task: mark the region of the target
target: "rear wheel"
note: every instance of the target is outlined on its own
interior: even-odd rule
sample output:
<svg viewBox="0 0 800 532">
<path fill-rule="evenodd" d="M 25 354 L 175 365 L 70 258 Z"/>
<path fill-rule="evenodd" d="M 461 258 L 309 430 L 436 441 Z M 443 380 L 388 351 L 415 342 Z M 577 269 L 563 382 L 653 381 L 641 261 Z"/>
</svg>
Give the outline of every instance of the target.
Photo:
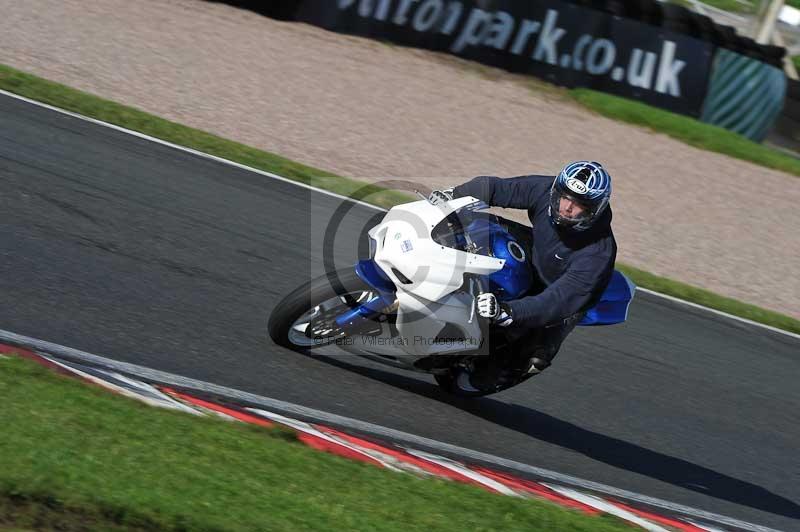
<svg viewBox="0 0 800 532">
<path fill-rule="evenodd" d="M 460 360 L 458 364 L 451 366 L 450 371 L 435 375 L 436 382 L 442 389 L 451 394 L 464 397 L 478 397 L 497 393 L 522 383 L 534 375 L 526 372 L 514 363 L 515 348 L 508 344 L 494 345 L 494 350 L 482 355 L 469 357 Z"/>
<path fill-rule="evenodd" d="M 497 392 L 493 389 L 480 389 L 472 384 L 469 373 L 463 370 L 454 369 L 445 374 L 437 374 L 433 376 L 440 388 L 450 394 L 462 397 L 478 397 L 487 395 Z"/>
<path fill-rule="evenodd" d="M 445 391 L 456 396 L 467 397 L 480 397 L 500 392 L 517 385 L 527 380 L 534 375 L 530 374 L 525 374 L 504 382 L 489 381 L 486 383 L 480 383 L 481 379 L 473 379 L 471 375 L 465 371 L 452 371 L 449 373 L 435 375 L 435 379 L 438 385 Z"/>
<path fill-rule="evenodd" d="M 324 275 L 309 282 L 295 290 L 275 306 L 268 323 L 268 331 L 274 342 L 285 347 L 295 349 L 309 349 L 333 343 L 347 334 L 335 323 L 336 316 L 375 295 L 375 291 L 357 276 L 353 269 L 345 269 Z"/>
</svg>

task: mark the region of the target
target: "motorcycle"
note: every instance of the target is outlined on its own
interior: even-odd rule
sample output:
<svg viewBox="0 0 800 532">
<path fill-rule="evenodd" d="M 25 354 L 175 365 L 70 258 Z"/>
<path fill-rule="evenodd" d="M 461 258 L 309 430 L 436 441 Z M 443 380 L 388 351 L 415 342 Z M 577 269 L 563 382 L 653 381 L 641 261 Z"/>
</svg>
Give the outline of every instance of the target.
<svg viewBox="0 0 800 532">
<path fill-rule="evenodd" d="M 369 258 L 358 261 L 354 268 L 330 271 L 292 291 L 274 308 L 268 323 L 269 334 L 276 344 L 292 349 L 304 351 L 329 346 L 399 368 L 431 374 L 442 389 L 459 396 L 482 396 L 510 388 L 529 378 L 532 374 L 506 371 L 514 357 L 514 342 L 504 340 L 504 333 L 476 313 L 476 297 L 481 292 L 493 292 L 501 302 L 515 299 L 545 287 L 537 286 L 535 273 L 523 243 L 531 228 L 486 212 L 488 205 L 474 197 L 463 197 L 435 205 L 425 199 L 393 207 L 369 233 Z M 578 325 L 608 325 L 625 321 L 636 286 L 623 274 L 615 270 L 599 303 L 585 313 Z"/>
</svg>

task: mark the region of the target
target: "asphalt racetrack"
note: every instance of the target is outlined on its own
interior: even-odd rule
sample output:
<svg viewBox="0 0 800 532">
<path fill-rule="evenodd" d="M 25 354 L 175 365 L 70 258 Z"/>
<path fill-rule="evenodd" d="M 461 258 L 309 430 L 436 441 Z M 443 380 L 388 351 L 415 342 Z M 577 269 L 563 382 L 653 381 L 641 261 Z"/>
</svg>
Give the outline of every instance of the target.
<svg viewBox="0 0 800 532">
<path fill-rule="evenodd" d="M 346 355 L 309 357 L 276 347 L 268 338 L 265 327 L 273 305 L 302 282 L 323 272 L 322 240 L 333 215 L 342 204 L 340 199 L 184 152 L 0 95 L 0 329 L 357 419 L 782 530 L 800 530 L 800 340 L 639 292 L 626 325 L 578 329 L 566 342 L 552 369 L 519 387 L 485 399 L 461 400 L 443 395 L 427 375 L 399 371 Z M 354 263 L 360 233 L 380 213 L 357 204 L 347 211 L 335 234 L 335 263 L 342 267 Z"/>
</svg>

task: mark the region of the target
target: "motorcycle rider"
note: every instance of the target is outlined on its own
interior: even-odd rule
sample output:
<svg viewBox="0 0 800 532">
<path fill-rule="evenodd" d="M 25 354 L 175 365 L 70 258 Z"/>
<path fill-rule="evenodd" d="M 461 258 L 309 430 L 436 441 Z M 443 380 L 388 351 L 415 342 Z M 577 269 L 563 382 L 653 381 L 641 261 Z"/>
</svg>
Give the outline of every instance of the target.
<svg viewBox="0 0 800 532">
<path fill-rule="evenodd" d="M 491 319 L 514 345 L 516 371 L 530 375 L 537 374 L 549 367 L 563 341 L 590 308 L 597 304 L 613 273 L 616 254 L 616 243 L 610 226 L 612 214 L 608 204 L 611 192 L 611 177 L 599 162 L 577 161 L 568 164 L 554 177 L 531 175 L 504 179 L 490 176 L 480 176 L 452 189 L 431 192 L 430 201 L 435 204 L 465 196 L 473 196 L 492 206 L 527 210 L 532 229 L 520 236 L 521 243 L 527 243 L 532 265 L 538 278 L 539 289 L 518 299 L 500 303 L 493 293 L 478 294 L 477 303 L 479 316 Z"/>
</svg>

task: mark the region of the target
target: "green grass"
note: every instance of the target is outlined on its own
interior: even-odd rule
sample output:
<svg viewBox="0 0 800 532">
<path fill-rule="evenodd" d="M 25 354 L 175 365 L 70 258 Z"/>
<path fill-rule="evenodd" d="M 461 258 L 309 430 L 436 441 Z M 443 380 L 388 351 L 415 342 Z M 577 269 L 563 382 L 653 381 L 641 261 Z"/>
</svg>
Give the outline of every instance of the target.
<svg viewBox="0 0 800 532">
<path fill-rule="evenodd" d="M 756 9 L 756 4 L 747 4 L 733 0 L 701 0 L 703 3 L 722 10 L 735 13 L 754 13 Z M 692 9 L 693 7 L 692 3 L 688 0 L 669 0 L 670 2 Z"/>
<path fill-rule="evenodd" d="M 55 83 L 0 65 L 0 88 L 36 100 L 150 135 L 305 183 L 386 207 L 409 201 L 412 196 L 404 192 L 389 190 L 303 165 L 275 155 L 194 129 Z M 796 174 L 800 174 L 800 161 L 755 143 L 722 129 L 622 98 L 583 89 L 568 91 L 573 98 L 590 108 L 607 116 L 652 128 L 699 147 L 721 152 Z M 800 333 L 800 320 L 717 295 L 710 292 L 619 264 L 619 268 L 629 274 L 638 285 L 792 332 Z"/>
<path fill-rule="evenodd" d="M 575 100 L 598 113 L 611 118 L 649 128 L 701 149 L 718 152 L 726 155 L 799 176 L 800 172 L 800 159 L 749 140 L 742 136 L 721 128 L 707 124 L 686 116 L 673 113 L 631 100 L 586 89 L 574 89 L 569 92 Z"/>
<path fill-rule="evenodd" d="M 755 4 L 747 4 L 733 0 L 702 0 L 704 3 L 725 11 L 737 13 L 751 13 L 755 12 Z"/>
<path fill-rule="evenodd" d="M 288 530 L 448 531 L 455 530 L 513 531 L 517 530 L 610 532 L 632 530 L 616 517 L 586 515 L 542 501 L 490 494 L 474 486 L 398 473 L 312 450 L 281 431 L 154 408 L 62 376 L 22 358 L 0 358 L 0 427 L 0 528 L 48 530 L 188 530 L 205 531 Z"/>
</svg>

